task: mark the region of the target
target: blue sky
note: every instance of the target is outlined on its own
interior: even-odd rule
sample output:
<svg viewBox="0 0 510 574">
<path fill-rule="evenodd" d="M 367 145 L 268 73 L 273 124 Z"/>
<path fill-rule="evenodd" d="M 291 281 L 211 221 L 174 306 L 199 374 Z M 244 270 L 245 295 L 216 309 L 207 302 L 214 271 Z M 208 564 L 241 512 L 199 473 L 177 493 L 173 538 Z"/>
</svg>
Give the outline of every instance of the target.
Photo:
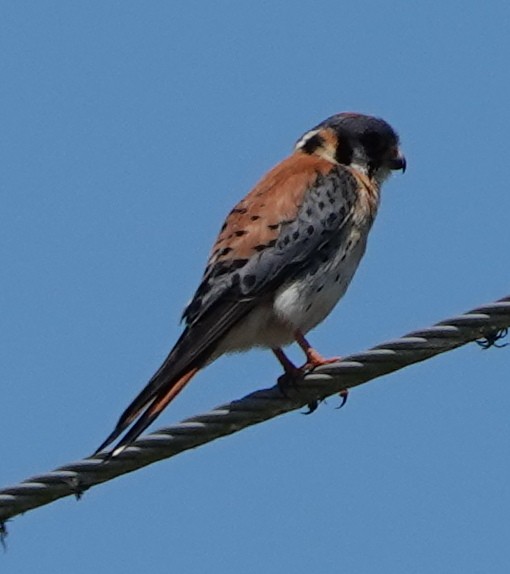
<svg viewBox="0 0 510 574">
<path fill-rule="evenodd" d="M 390 2 L 136 2 L 10 2 L 0 6 L 0 162 L 1 331 L 0 484 L 6 485 L 91 453 L 111 429 L 121 411 L 145 383 L 180 333 L 179 314 L 197 286 L 210 245 L 228 211 L 272 165 L 284 157 L 302 133 L 336 111 L 360 111 L 385 117 L 400 133 L 409 169 L 386 184 L 382 205 L 362 265 L 341 305 L 309 338 L 325 356 L 354 352 L 508 294 L 510 290 L 508 257 L 510 198 L 508 156 L 510 72 L 508 66 L 510 7 L 509 2 Z M 474 344 L 354 390 L 341 412 L 330 402 L 311 417 L 291 414 L 93 489 L 79 503 L 70 498 L 26 514 L 9 524 L 8 552 L 0 557 L 6 572 L 222 572 L 365 573 L 507 572 L 509 560 L 510 399 L 508 349 L 483 351 Z M 280 371 L 271 353 L 258 351 L 222 359 L 203 372 L 153 427 L 162 426 L 273 383 Z"/>
</svg>

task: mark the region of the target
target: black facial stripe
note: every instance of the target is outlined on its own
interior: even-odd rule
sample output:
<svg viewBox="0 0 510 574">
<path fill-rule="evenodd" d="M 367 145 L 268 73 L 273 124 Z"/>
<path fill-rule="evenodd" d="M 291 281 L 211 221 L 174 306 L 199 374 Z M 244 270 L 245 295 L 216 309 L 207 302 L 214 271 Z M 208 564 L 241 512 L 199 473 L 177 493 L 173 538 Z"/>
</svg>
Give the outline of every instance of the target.
<svg viewBox="0 0 510 574">
<path fill-rule="evenodd" d="M 335 158 L 338 163 L 345 165 L 350 165 L 351 161 L 352 161 L 353 151 L 351 146 L 346 138 L 340 138 L 335 152 Z"/>
<path fill-rule="evenodd" d="M 314 153 L 317 149 L 323 145 L 324 141 L 322 137 L 318 134 L 315 134 L 306 141 L 303 145 L 301 149 L 306 153 L 310 154 Z"/>
</svg>

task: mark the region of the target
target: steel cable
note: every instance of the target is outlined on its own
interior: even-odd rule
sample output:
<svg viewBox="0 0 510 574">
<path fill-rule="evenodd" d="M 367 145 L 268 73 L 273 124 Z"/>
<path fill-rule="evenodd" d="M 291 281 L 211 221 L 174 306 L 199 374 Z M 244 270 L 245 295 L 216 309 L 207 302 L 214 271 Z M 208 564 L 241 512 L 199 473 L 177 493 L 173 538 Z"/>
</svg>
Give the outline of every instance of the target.
<svg viewBox="0 0 510 574">
<path fill-rule="evenodd" d="M 497 340 L 510 328 L 510 296 L 490 304 L 479 307 L 464 314 L 440 322 L 431 327 L 411 332 L 401 338 L 378 345 L 366 351 L 346 356 L 339 362 L 322 366 L 307 374 L 293 386 L 287 386 L 284 395 L 279 385 L 252 393 L 241 399 L 220 406 L 208 412 L 191 417 L 178 424 L 160 429 L 139 439 L 117 457 L 110 460 L 101 454 L 62 466 L 48 473 L 34 476 L 16 485 L 0 489 L 0 540 L 5 533 L 5 520 L 68 495 L 79 497 L 88 488 L 153 463 L 207 443 L 250 426 L 303 407 L 329 396 L 476 340 L 486 347 L 498 345 Z"/>
</svg>

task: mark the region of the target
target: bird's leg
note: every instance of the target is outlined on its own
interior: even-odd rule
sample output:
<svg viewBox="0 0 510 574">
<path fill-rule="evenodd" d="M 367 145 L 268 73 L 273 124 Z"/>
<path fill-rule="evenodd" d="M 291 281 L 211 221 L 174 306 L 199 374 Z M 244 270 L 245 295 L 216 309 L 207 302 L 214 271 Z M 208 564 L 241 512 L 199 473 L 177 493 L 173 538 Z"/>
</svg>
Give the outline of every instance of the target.
<svg viewBox="0 0 510 574">
<path fill-rule="evenodd" d="M 272 350 L 277 359 L 283 367 L 286 374 L 293 375 L 295 376 L 301 374 L 301 369 L 294 364 L 286 355 L 281 348 L 274 348 Z"/>
<path fill-rule="evenodd" d="M 305 353 L 307 361 L 300 369 L 303 372 L 313 369 L 318 366 L 335 363 L 340 361 L 342 357 L 325 358 L 315 349 L 311 345 L 300 330 L 295 330 L 294 336 L 297 343 Z M 338 393 L 342 400 L 339 409 L 346 403 L 348 395 L 348 390 L 346 389 Z"/>
<path fill-rule="evenodd" d="M 296 389 L 296 381 L 307 371 L 303 368 L 297 367 L 286 355 L 281 348 L 273 348 L 272 351 L 284 369 L 284 374 L 279 377 L 277 381 L 277 385 L 280 391 L 285 398 L 288 398 L 287 390 L 290 388 Z M 309 410 L 305 414 L 309 414 L 315 411 L 318 406 L 318 401 L 312 401 L 307 405 Z"/>
<path fill-rule="evenodd" d="M 303 370 L 310 370 L 318 366 L 335 363 L 341 360 L 340 356 L 327 359 L 321 356 L 316 349 L 314 349 L 302 333 L 298 330 L 295 330 L 294 336 L 296 341 L 306 355 L 307 361 L 301 368 Z"/>
<path fill-rule="evenodd" d="M 303 371 L 292 362 L 286 355 L 281 348 L 274 348 L 272 350 L 277 359 L 285 371 L 283 375 L 278 378 L 277 384 L 279 389 L 283 396 L 287 397 L 287 390 L 290 386 L 295 387 L 295 382 L 297 378 L 303 374 Z"/>
</svg>

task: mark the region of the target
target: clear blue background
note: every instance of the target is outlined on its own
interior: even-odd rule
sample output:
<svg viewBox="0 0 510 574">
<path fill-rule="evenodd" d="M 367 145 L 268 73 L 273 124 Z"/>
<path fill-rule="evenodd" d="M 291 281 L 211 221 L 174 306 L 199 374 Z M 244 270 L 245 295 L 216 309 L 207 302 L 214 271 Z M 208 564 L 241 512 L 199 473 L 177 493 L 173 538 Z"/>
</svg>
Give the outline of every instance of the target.
<svg viewBox="0 0 510 574">
<path fill-rule="evenodd" d="M 285 156 L 303 132 L 334 112 L 354 110 L 383 116 L 400 132 L 409 170 L 388 183 L 366 256 L 343 304 L 310 337 L 324 355 L 352 353 L 510 293 L 509 64 L 510 4 L 506 1 L 283 2 L 273 1 L 123 2 L 4 2 L 0 8 L 0 187 L 1 312 L 0 353 L 0 485 L 6 485 L 89 454 L 111 429 L 121 411 L 145 383 L 180 333 L 178 317 L 197 285 L 211 243 L 229 209 L 267 169 Z M 333 399 L 310 418 L 294 413 L 92 489 L 79 503 L 69 497 L 9 522 L 8 552 L 0 556 L 1 572 L 122 572 L 365 573 L 508 572 L 510 561 L 510 349 L 483 351 L 473 344 L 352 391 L 347 407 L 336 412 Z M 222 359 L 202 373 L 158 422 L 159 427 L 273 383 L 280 370 L 270 353 L 259 351 Z"/>
</svg>

